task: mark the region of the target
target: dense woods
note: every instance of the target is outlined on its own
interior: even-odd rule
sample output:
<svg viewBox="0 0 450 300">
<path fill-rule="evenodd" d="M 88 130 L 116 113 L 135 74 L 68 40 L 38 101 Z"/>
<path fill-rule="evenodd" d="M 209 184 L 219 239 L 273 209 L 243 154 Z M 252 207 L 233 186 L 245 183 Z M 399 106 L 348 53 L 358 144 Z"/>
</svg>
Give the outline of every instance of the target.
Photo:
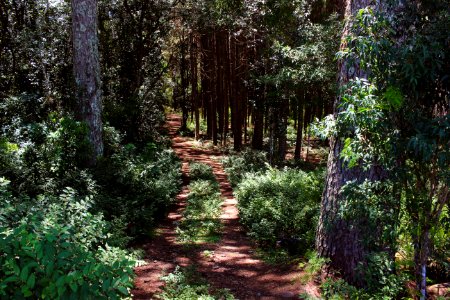
<svg viewBox="0 0 450 300">
<path fill-rule="evenodd" d="M 306 299 L 445 299 L 450 297 L 450 5 L 447 0 L 378 1 L 366 0 L 115 0 L 0 0 L 0 299 L 154 299 L 240 299 L 264 297 L 254 284 L 242 291 L 213 276 L 233 277 L 245 271 L 240 264 L 225 270 L 216 265 L 209 271 L 192 257 L 215 263 L 214 249 L 219 253 L 230 226 L 229 205 L 239 213 L 239 232 L 252 243 L 251 253 L 262 267 L 272 264 L 285 270 L 295 265 L 296 280 L 309 289 L 269 295 L 269 299 L 283 297 Z M 140 266 L 163 261 L 166 254 L 151 249 L 152 241 L 175 239 L 163 252 L 189 251 L 190 266 L 178 265 L 159 274 L 157 269 L 143 281 Z M 176 211 L 180 219 L 171 219 L 174 238 L 166 226 L 168 213 Z M 156 292 L 144 294 L 151 280 L 161 281 Z"/>
</svg>

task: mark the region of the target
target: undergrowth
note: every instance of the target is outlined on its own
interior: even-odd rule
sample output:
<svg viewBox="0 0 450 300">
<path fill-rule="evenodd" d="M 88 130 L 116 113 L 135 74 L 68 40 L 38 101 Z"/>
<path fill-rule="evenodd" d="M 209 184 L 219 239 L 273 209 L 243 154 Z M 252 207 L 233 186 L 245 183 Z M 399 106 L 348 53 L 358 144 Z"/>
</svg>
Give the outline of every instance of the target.
<svg viewBox="0 0 450 300">
<path fill-rule="evenodd" d="M 183 214 L 183 218 L 176 229 L 177 235 L 180 242 L 188 243 L 217 242 L 220 238 L 220 233 L 222 226 L 219 218 L 221 213 L 221 207 L 222 201 L 220 194 L 219 186 L 216 181 L 211 167 L 206 164 L 195 163 L 191 165 L 191 173 L 190 171 L 191 181 L 189 188 L 190 192 L 187 198 L 187 206 Z"/>
<path fill-rule="evenodd" d="M 291 254 L 301 254 L 314 246 L 315 230 L 318 218 L 320 198 L 322 190 L 323 175 L 321 171 L 307 173 L 299 170 L 289 169 L 280 170 L 271 168 L 262 173 L 247 173 L 236 191 L 241 222 L 248 229 L 248 234 L 264 247 L 273 248 L 277 243 Z"/>
<path fill-rule="evenodd" d="M 169 300 L 199 300 L 197 299 L 206 300 L 231 300 L 235 299 L 228 289 L 212 290 L 207 281 L 203 278 L 201 276 L 194 266 L 190 266 L 182 269 L 178 265 L 173 272 L 161 278 L 165 283 L 162 293 L 158 295 L 158 299 Z"/>
</svg>

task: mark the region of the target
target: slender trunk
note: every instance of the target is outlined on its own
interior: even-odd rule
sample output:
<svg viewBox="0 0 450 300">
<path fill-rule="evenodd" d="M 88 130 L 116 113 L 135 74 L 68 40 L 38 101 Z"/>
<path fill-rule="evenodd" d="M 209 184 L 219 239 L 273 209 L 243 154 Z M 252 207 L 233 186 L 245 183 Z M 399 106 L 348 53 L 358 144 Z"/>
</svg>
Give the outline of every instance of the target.
<svg viewBox="0 0 450 300">
<path fill-rule="evenodd" d="M 230 37 L 229 30 L 225 31 L 224 52 L 224 60 L 225 58 L 224 65 L 224 104 L 223 102 L 224 108 L 224 126 L 222 134 L 222 140 L 223 146 L 226 146 L 227 142 L 228 129 L 229 125 L 229 113 L 230 97 L 231 93 L 230 88 L 231 87 L 230 80 L 230 62 L 229 55 L 230 45 L 229 41 Z"/>
<path fill-rule="evenodd" d="M 286 98 L 282 103 L 280 110 L 280 117 L 278 121 L 277 119 L 278 127 L 278 156 L 277 158 L 279 162 L 283 162 L 285 160 L 287 144 L 287 127 L 289 106 L 288 104 L 289 102 Z"/>
<path fill-rule="evenodd" d="M 181 90 L 182 98 L 181 102 L 182 116 L 182 121 L 180 129 L 182 131 L 186 131 L 187 129 L 187 123 L 189 115 L 188 105 L 187 100 L 187 94 L 186 92 L 188 84 L 187 77 L 187 72 L 186 49 L 186 41 L 183 33 L 182 37 L 181 46 L 180 72 L 181 80 Z"/>
<path fill-rule="evenodd" d="M 72 23 L 73 45 L 73 68 L 74 72 L 76 96 L 78 101 L 78 118 L 87 124 L 88 128 L 88 138 L 93 149 L 92 153 L 87 162 L 87 165 L 92 166 L 96 164 L 97 157 L 103 156 L 102 121 L 101 84 L 98 46 L 97 25 L 97 2 L 94 0 L 72 0 Z"/>
<path fill-rule="evenodd" d="M 297 118 L 298 116 L 297 128 L 296 143 L 295 150 L 294 159 L 299 160 L 301 159 L 302 140 L 303 138 L 303 125 L 302 127 L 303 121 L 303 114 L 304 92 L 301 92 L 302 96 L 299 95 L 298 97 Z"/>
<path fill-rule="evenodd" d="M 199 112 L 198 89 L 198 83 L 197 72 L 198 68 L 197 53 L 197 41 L 195 33 L 192 33 L 191 36 L 190 50 L 191 64 L 191 81 L 192 97 L 191 101 L 193 105 L 195 121 L 195 139 L 198 140 L 199 138 L 200 123 L 199 116 Z"/>
<path fill-rule="evenodd" d="M 242 123 L 241 94 L 242 90 L 240 86 L 241 84 L 239 76 L 239 65 L 238 60 L 240 52 L 238 42 L 234 36 L 232 39 L 232 48 L 231 46 L 232 58 L 231 60 L 232 64 L 232 85 L 233 89 L 232 104 L 232 126 L 234 142 L 234 150 L 240 151 L 242 146 Z"/>
<path fill-rule="evenodd" d="M 419 293 L 420 300 L 425 300 L 427 297 L 426 288 L 427 266 L 428 257 L 429 251 L 429 227 L 422 228 L 423 225 L 417 228 L 413 236 L 414 254 L 415 272 L 416 288 Z"/>
<path fill-rule="evenodd" d="M 217 39 L 216 30 L 214 29 L 210 36 L 210 45 L 211 65 L 210 74 L 212 83 L 211 90 L 211 133 L 214 145 L 217 145 L 217 109 L 218 95 L 217 91 L 218 91 L 217 57 L 217 53 L 216 49 L 218 44 L 216 43 Z"/>
</svg>

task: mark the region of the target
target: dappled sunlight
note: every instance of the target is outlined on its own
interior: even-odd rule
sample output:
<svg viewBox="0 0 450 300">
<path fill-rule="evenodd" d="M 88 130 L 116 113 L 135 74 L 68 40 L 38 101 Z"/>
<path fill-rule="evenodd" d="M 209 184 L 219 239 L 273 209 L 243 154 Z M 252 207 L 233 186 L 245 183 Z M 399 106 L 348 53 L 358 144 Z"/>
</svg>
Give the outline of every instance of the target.
<svg viewBox="0 0 450 300">
<path fill-rule="evenodd" d="M 307 292 L 312 295 L 319 295 L 317 287 L 312 284 L 308 285 L 302 285 L 299 279 L 302 273 L 297 266 L 274 266 L 268 265 L 256 257 L 254 246 L 240 226 L 236 199 L 221 162 L 221 153 L 212 147 L 202 147 L 201 142 L 196 142 L 188 138 L 175 136 L 180 125 L 180 117 L 176 115 L 170 115 L 168 119 L 169 132 L 173 143 L 172 147 L 183 162 L 182 168 L 183 174 L 183 187 L 177 198 L 177 202 L 164 224 L 162 224 L 158 235 L 142 247 L 146 252 L 146 259 L 150 264 L 136 269 L 137 278 L 136 283 L 138 287 L 133 293 L 135 299 L 150 299 L 157 293 L 161 291 L 162 283 L 160 279 L 161 275 L 172 272 L 177 265 L 184 267 L 193 265 L 208 282 L 215 288 L 228 288 L 238 299 L 297 299 L 300 293 Z M 217 243 L 204 242 L 188 243 L 182 243 L 177 240 L 176 228 L 183 216 L 189 191 L 189 165 L 192 161 L 209 165 L 212 169 L 219 186 L 222 199 L 220 221 L 223 227 L 221 232 L 220 239 Z"/>
</svg>

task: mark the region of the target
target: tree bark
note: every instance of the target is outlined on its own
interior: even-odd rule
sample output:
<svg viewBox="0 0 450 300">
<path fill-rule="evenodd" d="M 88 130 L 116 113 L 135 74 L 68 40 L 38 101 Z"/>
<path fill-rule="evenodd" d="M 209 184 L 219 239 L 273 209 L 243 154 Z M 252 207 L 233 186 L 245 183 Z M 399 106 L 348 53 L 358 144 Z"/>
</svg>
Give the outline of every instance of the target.
<svg viewBox="0 0 450 300">
<path fill-rule="evenodd" d="M 82 121 L 86 123 L 88 127 L 88 137 L 93 149 L 92 153 L 86 163 L 90 166 L 95 165 L 97 158 L 103 154 L 102 125 L 102 120 L 101 116 L 102 112 L 100 70 L 98 44 L 97 27 L 97 0 L 72 0 L 72 23 L 73 45 L 73 67 L 75 82 L 75 89 L 78 102 L 78 108 L 77 117 Z"/>
<path fill-rule="evenodd" d="M 303 94 L 301 96 L 299 92 L 298 99 L 297 114 L 296 114 L 298 119 L 297 124 L 296 147 L 295 145 L 295 148 L 294 159 L 299 160 L 301 159 L 302 140 L 303 138 L 303 109 L 304 97 L 304 93 L 302 90 L 301 94 Z"/>
<path fill-rule="evenodd" d="M 350 169 L 346 166 L 340 156 L 343 146 L 343 141 L 339 137 L 330 139 L 330 151 L 327 168 L 327 175 L 321 205 L 321 210 L 316 238 L 316 248 L 320 256 L 331 258 L 330 267 L 340 271 L 342 276 L 350 283 L 360 287 L 365 285 L 364 278 L 359 274 L 357 270 L 366 265 L 366 256 L 370 251 L 364 243 L 365 236 L 373 233 L 359 231 L 359 225 L 365 220 L 349 219 L 343 219 L 339 213 L 342 208 L 343 198 L 340 193 L 341 189 L 347 182 L 352 181 L 361 182 L 367 179 L 373 181 L 384 180 L 387 176 L 386 172 L 380 167 L 375 165 L 366 171 L 356 166 Z M 358 68 L 356 64 L 348 68 L 346 60 L 339 64 L 339 81 L 340 85 L 345 84 L 350 79 L 354 77 L 367 77 L 365 71 Z M 372 4 L 373 1 L 367 0 L 347 0 L 346 3 L 345 15 L 348 20 L 360 9 Z M 351 21 L 347 21 L 343 34 L 343 42 L 348 33 L 348 29 Z M 334 113 L 337 114 L 340 100 L 338 97 L 335 102 Z"/>
<path fill-rule="evenodd" d="M 197 53 L 197 38 L 195 33 L 191 33 L 190 53 L 191 73 L 191 88 L 192 90 L 191 95 L 192 99 L 191 100 L 193 107 L 194 111 L 195 123 L 195 140 L 199 140 L 200 123 L 199 116 L 199 112 L 198 89 L 198 79 L 197 72 L 198 68 Z"/>
</svg>

